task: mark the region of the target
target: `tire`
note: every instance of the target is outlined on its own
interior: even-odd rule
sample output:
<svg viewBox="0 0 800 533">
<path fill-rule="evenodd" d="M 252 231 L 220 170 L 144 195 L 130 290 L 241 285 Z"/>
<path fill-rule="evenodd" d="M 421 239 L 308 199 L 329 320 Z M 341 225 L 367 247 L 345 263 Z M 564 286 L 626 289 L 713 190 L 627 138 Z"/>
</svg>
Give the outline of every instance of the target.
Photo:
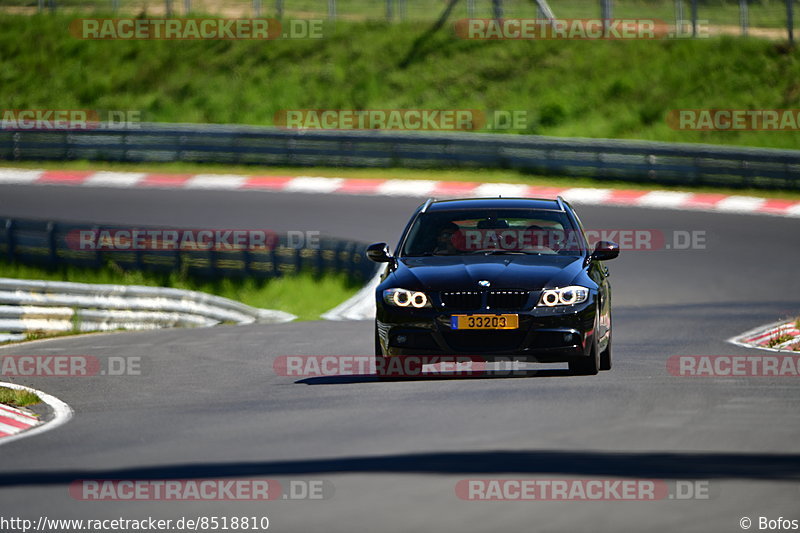
<svg viewBox="0 0 800 533">
<path fill-rule="evenodd" d="M 597 375 L 600 367 L 600 357 L 596 339 L 594 339 L 592 345 L 590 356 L 574 360 L 569 362 L 569 369 L 572 374 L 579 375 Z"/>
<path fill-rule="evenodd" d="M 376 323 L 375 330 L 374 339 L 375 347 L 374 345 L 375 368 L 376 376 L 381 380 L 385 375 L 385 359 L 380 341 Z"/>
<path fill-rule="evenodd" d="M 612 325 L 611 318 L 609 315 L 609 321 L 608 342 L 606 348 L 600 355 L 600 371 L 606 371 L 612 369 Z"/>
<path fill-rule="evenodd" d="M 374 355 L 377 357 L 383 357 L 383 352 L 378 333 L 377 325 L 376 323 L 374 333 Z"/>
<path fill-rule="evenodd" d="M 611 339 L 609 336 L 609 340 L 606 349 L 600 353 L 600 362 L 599 369 L 602 371 L 609 371 L 612 367 L 612 348 Z"/>
</svg>

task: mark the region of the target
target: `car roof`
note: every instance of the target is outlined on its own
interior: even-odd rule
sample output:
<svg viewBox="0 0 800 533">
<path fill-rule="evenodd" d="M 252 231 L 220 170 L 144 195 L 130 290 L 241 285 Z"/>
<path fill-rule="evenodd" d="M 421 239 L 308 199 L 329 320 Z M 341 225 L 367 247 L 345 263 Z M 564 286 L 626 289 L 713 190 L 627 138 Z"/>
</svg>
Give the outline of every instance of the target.
<svg viewBox="0 0 800 533">
<path fill-rule="evenodd" d="M 532 198 L 514 198 L 492 197 L 490 198 L 479 198 L 436 200 L 432 201 L 427 204 L 427 212 L 458 210 L 480 209 L 484 208 L 503 209 L 531 209 L 555 211 L 564 211 L 562 204 L 557 200 Z"/>
</svg>

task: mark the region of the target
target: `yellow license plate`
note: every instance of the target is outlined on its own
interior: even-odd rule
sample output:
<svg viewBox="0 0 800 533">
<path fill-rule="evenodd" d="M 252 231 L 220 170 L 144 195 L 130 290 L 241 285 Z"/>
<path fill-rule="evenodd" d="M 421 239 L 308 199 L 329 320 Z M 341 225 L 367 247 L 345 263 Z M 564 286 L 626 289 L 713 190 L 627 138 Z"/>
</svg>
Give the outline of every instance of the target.
<svg viewBox="0 0 800 533">
<path fill-rule="evenodd" d="M 475 314 L 473 315 L 453 315 L 451 318 L 451 329 L 458 330 L 493 330 L 516 329 L 519 327 L 519 318 L 517 314 L 502 314 L 498 315 L 486 314 Z"/>
</svg>

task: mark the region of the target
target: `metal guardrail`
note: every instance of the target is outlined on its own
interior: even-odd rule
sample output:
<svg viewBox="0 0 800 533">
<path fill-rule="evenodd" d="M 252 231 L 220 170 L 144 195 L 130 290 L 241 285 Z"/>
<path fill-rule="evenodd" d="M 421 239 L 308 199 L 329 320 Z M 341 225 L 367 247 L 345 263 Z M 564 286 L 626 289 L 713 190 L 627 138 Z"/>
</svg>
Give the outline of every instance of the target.
<svg viewBox="0 0 800 533">
<path fill-rule="evenodd" d="M 83 160 L 129 162 L 197 162 L 288 166 L 509 168 L 534 173 L 663 184 L 792 189 L 800 189 L 800 151 L 696 144 L 597 139 L 565 138 L 504 134 L 446 133 L 402 133 L 387 131 L 348 131 L 290 130 L 271 127 L 142 123 L 139 128 L 59 131 L 0 131 L 0 160 Z"/>
<path fill-rule="evenodd" d="M 24 332 L 34 331 L 53 332 L 70 332 L 109 331 L 119 329 L 143 330 L 170 327 L 187 327 L 210 326 L 224 322 L 240 324 L 259 323 L 279 323 L 294 320 L 295 316 L 282 311 L 254 308 L 232 300 L 200 292 L 167 288 L 119 285 L 74 283 L 0 278 L 0 333 L 0 342 L 25 339 Z"/>
<path fill-rule="evenodd" d="M 326 237 L 319 237 L 319 245 L 312 248 L 293 246 L 286 235 L 277 235 L 274 245 L 262 250 L 140 250 L 128 251 L 82 250 L 74 244 L 74 232 L 82 230 L 105 231 L 141 229 L 152 229 L 145 226 L 133 227 L 102 226 L 44 221 L 0 218 L 0 260 L 50 267 L 65 265 L 84 268 L 98 268 L 110 262 L 125 270 L 143 270 L 157 272 L 185 272 L 195 277 L 210 279 L 231 278 L 251 278 L 262 279 L 308 271 L 316 273 L 344 273 L 355 282 L 364 283 L 374 276 L 376 265 L 365 258 L 366 245 L 360 242 Z"/>
<path fill-rule="evenodd" d="M 290 246 L 287 235 L 277 235 L 273 245 L 261 250 L 158 250 L 114 251 L 76 249 L 74 235 L 77 230 L 103 231 L 149 229 L 145 227 L 96 226 L 32 220 L 0 219 L 0 261 L 50 267 L 66 266 L 96 268 L 111 263 L 125 270 L 142 270 L 167 273 L 176 271 L 207 279 L 236 278 L 268 278 L 301 272 L 343 272 L 356 282 L 365 282 L 374 276 L 376 265 L 365 258 L 365 244 L 320 236 L 318 248 Z M 293 315 L 280 311 L 254 308 L 235 301 L 200 292 L 154 287 L 38 281 L 0 278 L 0 342 L 25 339 L 29 331 L 64 332 L 108 331 L 118 329 L 152 329 L 166 327 L 209 326 L 224 322 L 243 324 L 256 322 L 267 323 L 283 322 L 295 319 Z"/>
</svg>

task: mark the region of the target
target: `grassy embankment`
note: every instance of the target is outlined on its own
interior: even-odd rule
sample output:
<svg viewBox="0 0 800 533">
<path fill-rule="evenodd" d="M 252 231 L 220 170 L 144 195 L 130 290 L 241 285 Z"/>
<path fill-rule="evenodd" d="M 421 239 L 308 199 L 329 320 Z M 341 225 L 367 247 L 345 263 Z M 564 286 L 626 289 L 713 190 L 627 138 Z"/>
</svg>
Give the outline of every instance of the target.
<svg viewBox="0 0 800 533">
<path fill-rule="evenodd" d="M 444 109 L 527 110 L 529 124 L 519 132 L 552 135 L 699 142 L 791 148 L 800 146 L 797 132 L 690 132 L 671 129 L 664 118 L 671 109 L 730 108 L 800 108 L 800 52 L 783 44 L 763 40 L 731 37 L 689 40 L 649 41 L 469 41 L 457 39 L 449 24 L 418 48 L 413 45 L 428 25 L 420 23 L 339 22 L 320 39 L 263 41 L 81 41 L 68 34 L 69 14 L 31 16 L 0 15 L 0 100 L 4 109 L 66 109 L 137 110 L 148 121 L 272 124 L 276 112 L 287 109 Z"/>
</svg>

